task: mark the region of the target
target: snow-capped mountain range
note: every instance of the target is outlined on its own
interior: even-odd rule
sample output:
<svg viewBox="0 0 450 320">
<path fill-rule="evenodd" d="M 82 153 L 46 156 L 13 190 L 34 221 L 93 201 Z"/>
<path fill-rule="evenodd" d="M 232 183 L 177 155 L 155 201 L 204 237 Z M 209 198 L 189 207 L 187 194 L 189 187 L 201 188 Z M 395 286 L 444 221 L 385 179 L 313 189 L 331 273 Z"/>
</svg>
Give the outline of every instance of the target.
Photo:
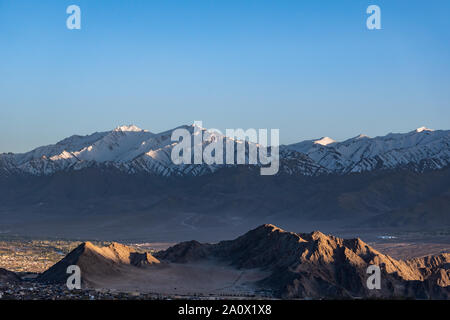
<svg viewBox="0 0 450 320">
<path fill-rule="evenodd" d="M 342 173 L 371 171 L 377 169 L 392 169 L 402 167 L 408 167 L 416 171 L 431 170 L 443 168 L 450 163 L 450 130 L 433 130 L 422 127 L 407 133 L 390 133 L 385 136 L 372 138 L 362 135 L 341 142 L 337 142 L 327 137 L 317 140 L 305 141 L 287 146 L 287 148 L 306 154 L 315 162 L 333 172 Z"/>
<path fill-rule="evenodd" d="M 195 176 L 211 173 L 226 165 L 191 164 L 175 165 L 171 159 L 171 151 L 177 143 L 170 140 L 174 129 L 156 134 L 131 125 L 123 126 L 107 132 L 97 132 L 87 136 L 74 135 L 53 145 L 43 146 L 26 153 L 19 154 L 5 153 L 0 155 L 0 173 L 8 175 L 23 173 L 34 175 L 50 175 L 59 171 L 78 170 L 89 167 L 113 167 L 128 173 L 146 173 L 164 176 Z M 339 174 L 378 170 L 405 168 L 416 171 L 433 170 L 442 168 L 450 164 L 450 130 L 433 130 L 423 127 L 404 134 L 395 133 L 373 138 L 362 135 L 340 142 L 335 141 L 328 137 L 280 146 L 280 173 L 285 174 L 317 175 L 334 173 Z M 204 136 L 203 148 L 213 141 L 216 134 L 202 128 Z M 179 126 L 194 133 L 194 125 Z M 224 137 L 235 144 L 243 142 Z"/>
</svg>

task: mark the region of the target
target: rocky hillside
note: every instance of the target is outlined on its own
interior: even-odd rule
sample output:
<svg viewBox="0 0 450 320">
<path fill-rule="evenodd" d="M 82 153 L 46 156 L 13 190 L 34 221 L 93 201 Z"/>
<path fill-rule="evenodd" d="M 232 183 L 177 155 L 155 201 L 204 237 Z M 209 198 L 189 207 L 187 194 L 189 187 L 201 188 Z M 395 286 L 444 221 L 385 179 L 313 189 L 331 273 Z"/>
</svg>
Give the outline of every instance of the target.
<svg viewBox="0 0 450 320">
<path fill-rule="evenodd" d="M 38 277 L 39 283 L 65 283 L 68 276 L 65 271 L 69 265 L 78 265 L 82 271 L 82 286 L 106 288 L 101 284 L 131 283 L 136 276 L 144 280 L 159 273 L 166 281 L 158 276 L 148 283 L 148 290 L 156 290 L 151 286 L 158 282 L 170 281 L 175 274 L 170 274 L 184 265 L 191 273 L 183 273 L 183 278 L 213 264 L 219 267 L 216 270 L 234 269 L 237 279 L 248 273 L 258 272 L 264 275 L 247 283 L 261 292 L 285 299 L 298 298 L 304 299 L 339 298 L 377 298 L 450 299 L 450 253 L 407 260 L 397 260 L 374 249 L 359 239 L 342 239 L 316 231 L 311 233 L 295 233 L 285 231 L 273 225 L 266 224 L 248 232 L 234 240 L 224 241 L 214 244 L 203 244 L 197 241 L 183 242 L 153 255 L 146 253 L 140 253 L 127 246 L 115 243 L 107 247 L 98 247 L 88 242 L 84 243 L 72 251 L 63 259 Z M 367 284 L 367 268 L 371 265 L 378 265 L 381 271 L 381 289 L 368 289 Z M 205 277 L 200 277 L 195 280 L 195 286 L 202 287 L 201 281 Z M 212 281 L 215 275 L 211 274 L 208 281 Z"/>
<path fill-rule="evenodd" d="M 157 254 L 157 259 L 180 263 L 190 262 L 213 257 L 242 269 L 260 268 L 271 272 L 270 276 L 260 281 L 259 286 L 264 289 L 273 291 L 275 295 L 284 298 L 350 298 L 363 297 L 402 298 L 407 297 L 425 299 L 433 298 L 444 299 L 450 298 L 450 254 L 407 261 L 396 260 L 375 250 L 359 239 L 342 239 L 326 235 L 318 231 L 307 234 L 298 234 L 284 231 L 272 225 L 263 225 L 232 241 L 225 241 L 215 244 L 201 244 L 194 241 L 182 243 Z M 374 264 L 381 268 L 381 290 L 369 290 L 366 285 L 367 277 L 366 271 L 368 266 Z"/>
<path fill-rule="evenodd" d="M 90 285 L 90 277 L 98 276 L 103 277 L 117 276 L 123 273 L 123 266 L 130 266 L 139 267 L 160 262 L 149 253 L 140 253 L 129 247 L 118 243 L 113 243 L 107 247 L 98 247 L 89 242 L 85 242 L 69 253 L 66 257 L 39 276 L 37 280 L 44 283 L 65 283 L 68 276 L 66 272 L 68 266 L 73 265 L 78 265 L 82 271 L 82 283 L 86 285 Z"/>
</svg>

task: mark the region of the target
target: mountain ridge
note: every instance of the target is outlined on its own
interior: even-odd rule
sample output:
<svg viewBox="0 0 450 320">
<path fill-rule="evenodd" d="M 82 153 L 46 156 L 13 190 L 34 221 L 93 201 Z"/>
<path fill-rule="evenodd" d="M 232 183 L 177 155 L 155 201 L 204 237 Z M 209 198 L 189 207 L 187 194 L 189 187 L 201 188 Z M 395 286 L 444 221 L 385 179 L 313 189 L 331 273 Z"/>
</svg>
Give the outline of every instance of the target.
<svg viewBox="0 0 450 320">
<path fill-rule="evenodd" d="M 188 240 L 195 231 L 200 240 L 208 241 L 220 231 L 222 239 L 237 235 L 236 230 L 245 231 L 264 221 L 270 221 L 283 227 L 290 226 L 302 231 L 305 223 L 311 228 L 337 232 L 342 228 L 358 228 L 382 230 L 388 228 L 395 232 L 444 230 L 450 226 L 448 211 L 450 203 L 450 168 L 419 173 L 403 170 L 357 173 L 345 175 L 323 175 L 315 176 L 291 175 L 259 176 L 259 170 L 243 167 L 223 168 L 210 175 L 179 177 L 166 177 L 143 174 L 130 175 L 115 168 L 101 168 L 97 167 L 58 173 L 47 176 L 13 176 L 0 178 L 0 229 L 25 235 L 44 236 L 82 237 L 109 240 L 119 235 L 121 240 L 136 237 L 145 239 L 149 233 L 154 236 L 154 240 Z"/>
<path fill-rule="evenodd" d="M 375 250 L 358 238 L 344 239 L 324 234 L 319 231 L 300 234 L 286 231 L 271 224 L 266 224 L 250 231 L 234 240 L 222 241 L 216 244 L 202 244 L 192 241 L 179 244 L 155 255 L 159 260 L 180 263 L 196 261 L 213 256 L 226 261 L 240 269 L 261 268 L 272 272 L 268 277 L 259 281 L 260 287 L 272 289 L 277 297 L 285 298 L 376 297 L 411 297 L 448 299 L 450 292 L 450 253 L 404 261 L 394 259 Z M 367 274 L 366 270 L 369 265 L 378 265 L 382 271 L 382 290 L 371 290 L 366 287 Z"/>
<path fill-rule="evenodd" d="M 144 173 L 165 176 L 196 176 L 213 173 L 220 168 L 236 165 L 220 165 L 192 164 L 174 165 L 171 160 L 171 152 L 177 142 L 171 142 L 171 134 L 175 129 L 184 128 L 193 134 L 195 125 L 185 125 L 156 134 L 132 125 L 118 127 L 112 131 L 98 132 L 85 136 L 74 136 L 64 139 L 53 145 L 44 146 L 22 154 L 0 153 L 0 174 L 11 175 L 23 173 L 33 175 L 49 175 L 62 171 L 78 170 L 88 167 L 114 167 L 129 174 Z M 344 174 L 401 168 L 419 172 L 444 168 L 450 164 L 450 130 L 433 130 L 423 127 L 407 133 L 391 133 L 373 138 L 361 135 L 341 142 L 335 141 L 328 137 L 280 146 L 280 174 L 296 175 L 295 174 L 316 176 L 326 174 Z M 205 138 L 201 145 L 203 149 L 213 141 L 215 133 L 200 127 Z M 230 137 L 222 136 L 225 140 L 235 143 L 243 142 Z M 245 156 L 248 165 L 248 149 Z"/>
<path fill-rule="evenodd" d="M 195 240 L 179 243 L 167 249 L 152 254 L 140 253 L 125 245 L 114 243 L 106 247 L 98 247 L 88 242 L 80 245 L 59 262 L 40 275 L 36 281 L 47 283 L 65 283 L 68 275 L 64 273 L 69 265 L 76 264 L 80 267 L 84 286 L 99 287 L 98 283 L 118 283 L 122 279 L 129 280 L 129 274 L 142 274 L 145 278 L 145 272 L 155 273 L 178 266 L 187 265 L 190 271 L 202 270 L 201 266 L 214 264 L 220 268 L 233 268 L 241 274 L 257 271 L 265 276 L 254 280 L 259 292 L 270 292 L 273 297 L 290 299 L 303 298 L 387 298 L 448 299 L 450 295 L 450 254 L 446 253 L 408 260 L 398 260 L 379 252 L 358 238 L 348 239 L 340 238 L 317 231 L 306 233 L 289 232 L 271 224 L 264 224 L 232 240 L 221 241 L 217 243 L 201 243 Z M 371 265 L 378 265 L 381 271 L 381 290 L 372 290 L 367 287 L 367 268 Z M 150 281 L 148 290 L 152 290 Z M 169 275 L 166 281 L 171 282 Z M 168 287 L 176 284 L 168 283 Z"/>
</svg>

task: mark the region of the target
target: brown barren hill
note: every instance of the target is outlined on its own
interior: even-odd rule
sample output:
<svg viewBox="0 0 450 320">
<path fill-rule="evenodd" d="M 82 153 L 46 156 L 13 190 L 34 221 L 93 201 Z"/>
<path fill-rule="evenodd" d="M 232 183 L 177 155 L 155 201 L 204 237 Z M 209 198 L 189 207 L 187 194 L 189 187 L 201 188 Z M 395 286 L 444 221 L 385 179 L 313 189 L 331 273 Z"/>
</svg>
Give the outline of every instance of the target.
<svg viewBox="0 0 450 320">
<path fill-rule="evenodd" d="M 82 282 L 85 285 L 91 285 L 91 278 L 105 278 L 119 276 L 125 272 L 127 267 L 139 267 L 159 263 L 159 260 L 148 253 L 140 253 L 133 249 L 125 245 L 113 242 L 112 244 L 106 247 L 99 247 L 94 245 L 90 242 L 85 242 L 77 247 L 64 258 L 39 276 L 37 280 L 46 283 L 65 283 L 69 275 L 66 273 L 68 266 L 73 265 L 80 266 Z"/>
<path fill-rule="evenodd" d="M 397 260 L 374 249 L 359 239 L 343 239 L 315 231 L 311 233 L 295 233 L 285 231 L 273 225 L 266 224 L 248 232 L 234 240 L 224 241 L 214 244 L 205 244 L 195 241 L 184 242 L 152 255 L 148 253 L 140 253 L 129 247 L 116 243 L 106 247 L 98 247 L 88 242 L 79 246 L 38 278 L 38 281 L 64 283 L 67 278 L 66 270 L 69 265 L 77 265 L 81 268 L 83 285 L 104 288 L 111 287 L 146 290 L 154 292 L 168 292 L 184 283 L 183 292 L 197 291 L 201 294 L 208 294 L 221 291 L 223 286 L 237 281 L 245 274 L 248 280 L 241 285 L 278 298 L 293 299 L 377 298 L 450 299 L 450 253 L 409 260 Z M 381 289 L 368 289 L 367 282 L 369 275 L 366 271 L 370 265 L 378 265 L 381 271 Z M 222 282 L 218 281 L 222 272 L 226 272 L 226 276 Z M 141 267 L 158 264 L 151 268 Z M 219 287 L 210 284 L 221 283 Z"/>
<path fill-rule="evenodd" d="M 287 232 L 273 225 L 268 224 L 259 227 L 234 240 L 220 242 L 216 244 L 202 244 L 195 242 L 182 243 L 156 254 L 158 259 L 174 262 L 191 262 L 207 257 L 214 257 L 240 269 L 259 268 L 270 272 L 270 276 L 258 282 L 261 289 L 272 291 L 275 296 L 284 298 L 392 298 L 448 299 L 450 295 L 449 278 L 449 270 L 450 254 L 407 261 L 398 260 L 377 251 L 359 239 L 343 239 L 324 234 L 318 231 L 305 234 Z M 381 270 L 381 290 L 369 290 L 366 284 L 368 276 L 367 269 L 371 265 L 378 265 Z"/>
</svg>

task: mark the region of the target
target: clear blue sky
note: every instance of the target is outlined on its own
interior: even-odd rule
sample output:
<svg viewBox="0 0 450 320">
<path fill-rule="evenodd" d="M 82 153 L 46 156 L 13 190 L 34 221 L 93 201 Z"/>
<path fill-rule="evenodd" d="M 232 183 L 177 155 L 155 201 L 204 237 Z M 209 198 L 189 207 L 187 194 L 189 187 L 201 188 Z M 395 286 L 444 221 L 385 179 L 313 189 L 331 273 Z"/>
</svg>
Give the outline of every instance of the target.
<svg viewBox="0 0 450 320">
<path fill-rule="evenodd" d="M 70 0 L 0 0 L 0 152 L 18 152 L 54 142 L 73 134 L 84 134 L 111 129 L 119 125 L 132 123 L 155 133 L 201 119 L 205 127 L 223 128 L 280 128 L 281 143 L 287 143 L 325 136 L 340 140 L 362 133 L 372 136 L 409 131 L 423 125 L 437 129 L 450 129 L 450 0 L 419 1 L 409 0 L 370 1 L 280 0 L 163 0 Z M 370 31 L 366 29 L 366 7 L 371 4 L 380 5 L 382 15 L 382 30 Z M 80 5 L 82 13 L 82 30 L 66 29 L 66 7 L 72 4 Z"/>
</svg>

